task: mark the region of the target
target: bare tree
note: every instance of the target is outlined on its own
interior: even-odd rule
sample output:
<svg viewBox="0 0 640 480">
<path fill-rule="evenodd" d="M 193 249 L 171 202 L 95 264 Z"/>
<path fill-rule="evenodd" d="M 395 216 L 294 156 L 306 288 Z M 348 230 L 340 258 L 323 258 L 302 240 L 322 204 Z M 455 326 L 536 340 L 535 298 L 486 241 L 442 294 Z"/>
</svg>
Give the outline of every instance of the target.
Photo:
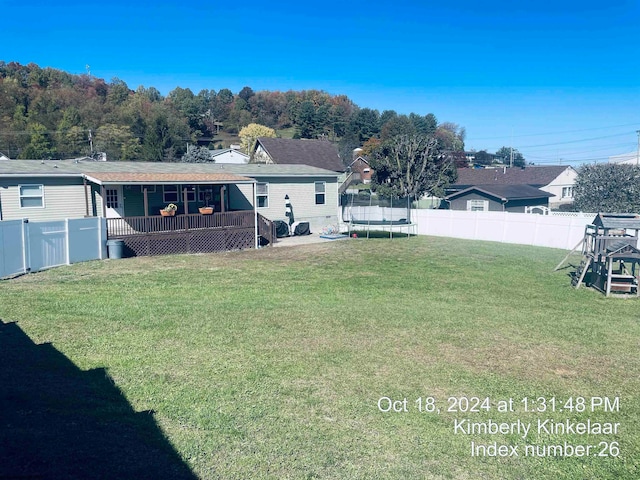
<svg viewBox="0 0 640 480">
<path fill-rule="evenodd" d="M 429 135 L 399 135 L 384 143 L 373 152 L 370 161 L 374 171 L 373 178 L 375 189 L 379 194 L 400 197 L 419 198 L 426 194 L 431 195 L 441 195 L 445 186 L 454 181 L 457 175 L 452 156 L 444 151 L 436 137 Z"/>
</svg>

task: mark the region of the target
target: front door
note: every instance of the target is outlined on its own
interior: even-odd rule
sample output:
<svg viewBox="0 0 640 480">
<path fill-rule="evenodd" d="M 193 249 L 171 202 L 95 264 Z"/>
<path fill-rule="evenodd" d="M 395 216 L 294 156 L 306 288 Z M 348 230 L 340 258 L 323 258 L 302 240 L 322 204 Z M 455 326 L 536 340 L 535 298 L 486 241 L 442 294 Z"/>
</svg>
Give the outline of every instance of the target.
<svg viewBox="0 0 640 480">
<path fill-rule="evenodd" d="M 120 185 L 118 186 L 111 186 L 107 188 L 105 192 L 106 200 L 106 218 L 119 218 L 124 216 L 124 202 L 122 186 Z"/>
</svg>

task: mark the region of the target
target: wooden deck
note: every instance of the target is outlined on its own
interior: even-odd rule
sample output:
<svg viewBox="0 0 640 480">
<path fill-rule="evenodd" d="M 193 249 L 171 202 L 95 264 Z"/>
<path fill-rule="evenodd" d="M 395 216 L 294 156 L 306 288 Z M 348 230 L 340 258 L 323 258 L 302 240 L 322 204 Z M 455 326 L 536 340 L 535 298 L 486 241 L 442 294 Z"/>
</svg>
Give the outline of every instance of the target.
<svg viewBox="0 0 640 480">
<path fill-rule="evenodd" d="M 254 211 L 240 211 L 236 212 L 215 213 L 210 215 L 195 214 L 177 215 L 172 217 L 154 216 L 144 216 L 113 218 L 107 218 L 107 231 L 108 239 L 120 239 L 124 241 L 124 256 L 142 256 L 187 253 L 201 253 L 236 250 L 255 248 L 256 242 L 255 236 L 256 230 Z M 272 222 L 258 214 L 258 233 L 261 242 L 272 244 L 276 239 L 275 228 Z"/>
</svg>

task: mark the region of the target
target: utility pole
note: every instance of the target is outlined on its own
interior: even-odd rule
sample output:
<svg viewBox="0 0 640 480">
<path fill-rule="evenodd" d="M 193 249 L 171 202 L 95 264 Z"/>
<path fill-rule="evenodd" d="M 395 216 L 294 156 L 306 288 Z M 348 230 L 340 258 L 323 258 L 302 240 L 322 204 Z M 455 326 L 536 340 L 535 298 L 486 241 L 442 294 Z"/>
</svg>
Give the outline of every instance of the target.
<svg viewBox="0 0 640 480">
<path fill-rule="evenodd" d="M 637 156 L 636 163 L 637 166 L 640 165 L 640 130 L 637 130 L 636 132 L 638 136 Z"/>
</svg>

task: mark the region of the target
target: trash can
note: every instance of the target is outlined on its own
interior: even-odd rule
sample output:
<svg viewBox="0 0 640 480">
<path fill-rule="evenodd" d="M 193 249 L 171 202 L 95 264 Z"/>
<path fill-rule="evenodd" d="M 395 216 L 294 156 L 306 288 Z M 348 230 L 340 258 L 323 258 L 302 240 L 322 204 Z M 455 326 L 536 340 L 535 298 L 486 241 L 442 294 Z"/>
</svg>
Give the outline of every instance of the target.
<svg viewBox="0 0 640 480">
<path fill-rule="evenodd" d="M 108 259 L 119 259 L 123 258 L 124 246 L 124 240 L 118 239 L 113 239 L 111 240 L 107 240 L 106 244 L 108 248 Z"/>
</svg>

